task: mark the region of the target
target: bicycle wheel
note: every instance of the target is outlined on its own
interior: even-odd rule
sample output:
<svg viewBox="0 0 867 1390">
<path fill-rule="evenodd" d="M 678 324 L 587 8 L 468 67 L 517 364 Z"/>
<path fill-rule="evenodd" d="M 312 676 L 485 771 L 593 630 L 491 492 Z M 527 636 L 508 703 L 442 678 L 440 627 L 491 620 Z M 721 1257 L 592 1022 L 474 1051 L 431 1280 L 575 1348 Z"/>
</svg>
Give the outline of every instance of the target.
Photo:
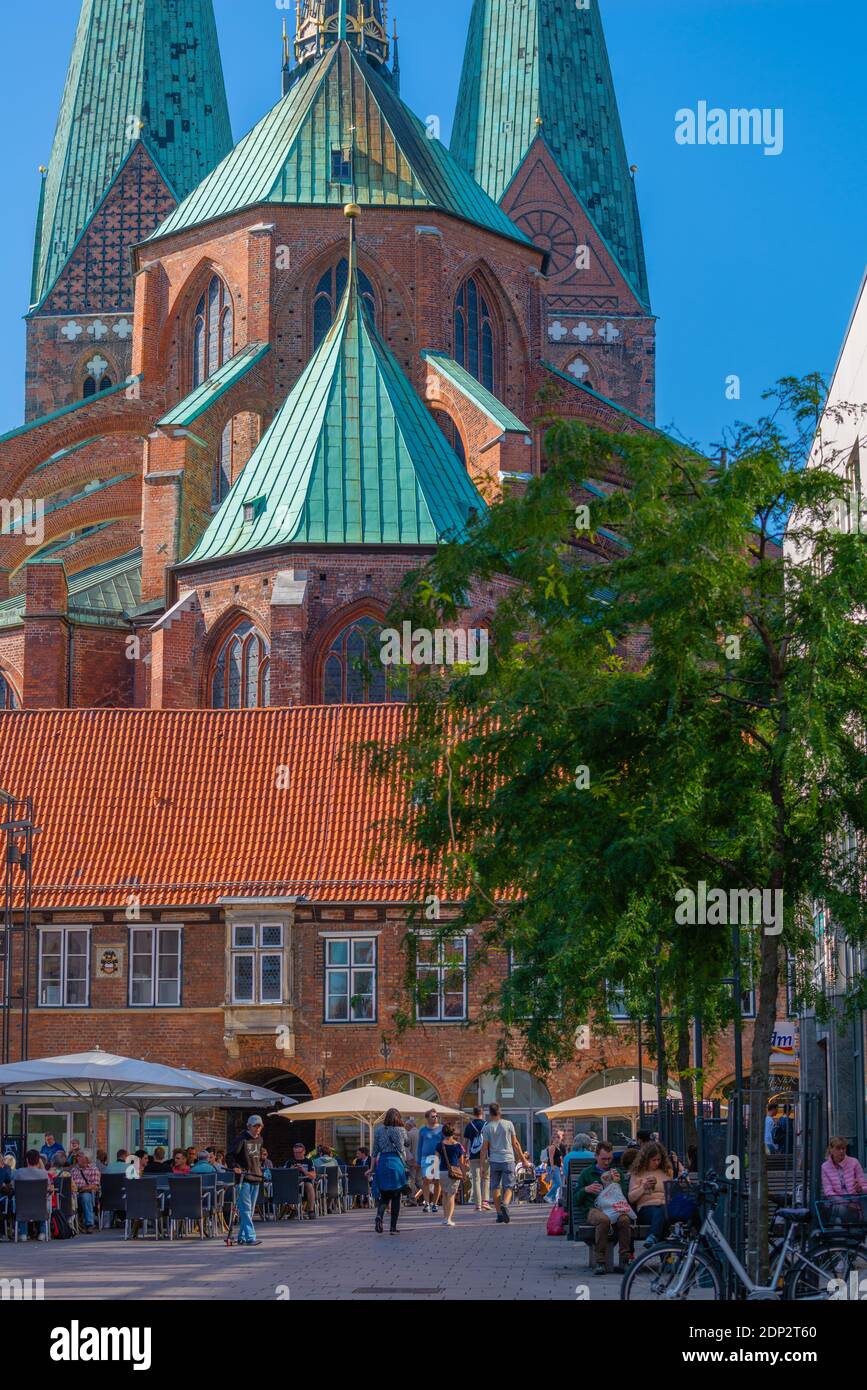
<svg viewBox="0 0 867 1390">
<path fill-rule="evenodd" d="M 635 1259 L 628 1268 L 621 1287 L 621 1299 L 629 1301 L 642 1301 L 663 1300 L 679 1274 L 687 1255 L 688 1246 L 674 1242 L 661 1242 Z M 693 1300 L 718 1301 L 723 1297 L 719 1270 L 708 1255 L 698 1249 L 694 1255 L 689 1274 L 683 1287 L 677 1295 L 678 1301 L 689 1299 Z"/>
<path fill-rule="evenodd" d="M 789 1301 L 822 1301 L 849 1295 L 850 1280 L 853 1273 L 859 1282 L 867 1276 L 867 1247 L 841 1238 L 831 1238 L 809 1244 L 787 1277 L 784 1298 Z"/>
</svg>

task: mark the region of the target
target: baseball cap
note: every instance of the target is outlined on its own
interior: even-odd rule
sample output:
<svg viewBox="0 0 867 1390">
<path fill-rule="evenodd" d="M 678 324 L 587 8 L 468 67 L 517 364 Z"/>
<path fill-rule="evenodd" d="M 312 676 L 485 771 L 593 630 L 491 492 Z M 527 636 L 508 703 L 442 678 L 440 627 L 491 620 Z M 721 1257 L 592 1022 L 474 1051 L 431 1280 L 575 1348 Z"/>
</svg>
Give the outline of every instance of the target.
<svg viewBox="0 0 867 1390">
<path fill-rule="evenodd" d="M 254 1114 L 249 1117 L 247 1123 L 248 1127 L 256 1125 L 263 1125 L 263 1121 L 261 1116 Z"/>
</svg>

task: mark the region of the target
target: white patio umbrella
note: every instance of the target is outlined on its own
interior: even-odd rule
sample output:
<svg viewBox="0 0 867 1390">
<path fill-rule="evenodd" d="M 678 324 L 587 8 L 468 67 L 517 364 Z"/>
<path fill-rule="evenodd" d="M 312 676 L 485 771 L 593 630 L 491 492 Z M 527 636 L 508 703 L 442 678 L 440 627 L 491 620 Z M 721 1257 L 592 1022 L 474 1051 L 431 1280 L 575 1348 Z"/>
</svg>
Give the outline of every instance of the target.
<svg viewBox="0 0 867 1390">
<path fill-rule="evenodd" d="M 599 1116 L 632 1114 L 637 1115 L 639 1111 L 639 1087 L 637 1079 L 585 1092 L 540 1110 L 550 1119 L 586 1116 Z M 645 1102 L 658 1103 L 658 1090 L 652 1085 L 644 1083 L 642 1087 L 642 1098 Z M 667 1097 L 671 1100 L 682 1099 L 680 1091 L 669 1088 Z"/>
<path fill-rule="evenodd" d="M 142 1117 L 149 1110 L 157 1107 L 187 1114 L 196 1109 L 288 1105 L 293 1102 L 275 1092 L 248 1083 L 108 1053 L 97 1047 L 90 1051 L 62 1056 L 33 1059 L 0 1067 L 0 1100 L 25 1105 L 41 1104 L 63 1100 L 75 1102 L 88 1110 L 91 1117 L 91 1141 L 96 1143 L 96 1117 L 99 1112 L 115 1109 L 134 1109 Z"/>
<path fill-rule="evenodd" d="M 440 1116 L 456 1117 L 462 1114 L 460 1110 L 381 1086 L 367 1084 L 294 1105 L 290 1110 L 276 1111 L 277 1115 L 292 1120 L 311 1119 L 318 1120 L 350 1118 L 367 1124 L 372 1134 L 373 1122 L 390 1109 L 395 1107 L 402 1115 L 423 1116 L 428 1110 L 435 1109 Z"/>
</svg>

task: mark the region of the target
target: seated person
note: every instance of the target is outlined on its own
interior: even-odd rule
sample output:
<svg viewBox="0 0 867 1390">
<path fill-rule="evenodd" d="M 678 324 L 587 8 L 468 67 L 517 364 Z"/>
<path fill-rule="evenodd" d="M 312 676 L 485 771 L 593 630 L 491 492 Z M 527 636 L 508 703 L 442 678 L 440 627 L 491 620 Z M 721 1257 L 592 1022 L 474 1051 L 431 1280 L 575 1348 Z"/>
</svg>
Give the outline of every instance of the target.
<svg viewBox="0 0 867 1390">
<path fill-rule="evenodd" d="M 639 1222 L 649 1221 L 651 1230 L 645 1246 L 649 1246 L 664 1236 L 667 1224 L 665 1182 L 673 1178 L 673 1169 L 670 1159 L 661 1143 L 649 1142 L 642 1147 L 629 1172 L 629 1201 L 638 1214 Z"/>
<path fill-rule="evenodd" d="M 115 1161 L 106 1164 L 104 1171 L 109 1174 L 118 1174 L 125 1173 L 129 1159 L 128 1151 L 124 1148 L 116 1150 L 116 1157 Z"/>
<path fill-rule="evenodd" d="M 578 1178 L 574 1197 L 576 1223 L 589 1224 L 595 1228 L 595 1275 L 605 1274 L 609 1235 L 612 1224 L 610 1216 L 595 1204 L 603 1189 L 613 1183 L 619 1184 L 620 1172 L 612 1167 L 613 1157 L 613 1146 L 606 1141 L 600 1141 L 595 1156 L 595 1162 L 587 1167 Z M 625 1213 L 615 1217 L 614 1224 L 618 1240 L 621 1270 L 631 1262 L 631 1218 Z"/>
<path fill-rule="evenodd" d="M 310 1217 L 316 1217 L 316 1195 L 315 1180 L 316 1170 L 313 1162 L 306 1156 L 303 1143 L 294 1143 L 292 1158 L 286 1163 L 285 1168 L 297 1170 L 301 1176 L 301 1187 L 302 1199 L 306 1201 Z"/>
<path fill-rule="evenodd" d="M 60 1148 L 50 1160 L 45 1160 L 45 1166 L 51 1173 L 59 1173 L 67 1169 L 69 1160 L 64 1150 Z"/>
<path fill-rule="evenodd" d="M 29 1149 L 26 1154 L 26 1166 L 16 1168 L 11 1175 L 13 1179 L 13 1190 L 18 1184 L 36 1180 L 46 1183 L 46 1212 L 45 1219 L 39 1221 L 39 1241 L 48 1241 L 48 1216 L 53 1187 L 51 1179 L 42 1163 L 41 1155 L 36 1149 Z M 18 1221 L 18 1239 L 27 1239 L 27 1221 Z"/>
<path fill-rule="evenodd" d="M 100 1191 L 101 1173 L 96 1164 L 91 1164 L 87 1154 L 78 1150 L 72 1172 L 72 1181 L 77 1194 L 79 1211 L 84 1223 L 86 1233 L 92 1233 L 95 1228 L 95 1201 Z"/>
<path fill-rule="evenodd" d="M 261 1163 L 263 1175 L 266 1181 L 270 1181 L 273 1164 L 266 1148 L 262 1147 L 261 1152 Z"/>
<path fill-rule="evenodd" d="M 822 1192 L 827 1202 L 828 1214 L 831 1220 L 854 1224 L 867 1220 L 867 1204 L 856 1201 L 845 1202 L 845 1198 L 867 1193 L 867 1178 L 859 1161 L 847 1153 L 847 1140 L 841 1136 L 835 1136 L 830 1139 L 826 1159 L 821 1166 Z"/>
<path fill-rule="evenodd" d="M 153 1153 L 153 1156 L 149 1158 L 143 1172 L 143 1176 L 150 1177 L 161 1174 L 169 1174 L 172 1170 L 172 1163 L 167 1158 L 167 1152 L 164 1146 L 156 1146 Z"/>
<path fill-rule="evenodd" d="M 190 1171 L 190 1167 L 186 1160 L 186 1155 L 184 1150 L 180 1149 L 176 1149 L 173 1153 L 171 1171 L 173 1175 L 189 1175 Z"/>
<path fill-rule="evenodd" d="M 634 1164 L 640 1152 L 640 1147 L 632 1140 L 624 1151 L 620 1164 L 620 1167 L 623 1173 L 629 1172 Z"/>
<path fill-rule="evenodd" d="M 572 1159 L 584 1160 L 593 1159 L 595 1155 L 592 1146 L 590 1136 L 583 1132 L 579 1132 L 574 1135 L 571 1148 L 567 1152 L 563 1160 L 563 1180 L 565 1184 L 568 1174 L 568 1165 Z"/>
<path fill-rule="evenodd" d="M 58 1152 L 64 1153 L 63 1144 L 57 1141 L 52 1133 L 46 1133 L 44 1136 L 44 1142 L 39 1151 L 41 1156 L 45 1161 L 47 1169 L 50 1160 L 54 1159 Z"/>
</svg>

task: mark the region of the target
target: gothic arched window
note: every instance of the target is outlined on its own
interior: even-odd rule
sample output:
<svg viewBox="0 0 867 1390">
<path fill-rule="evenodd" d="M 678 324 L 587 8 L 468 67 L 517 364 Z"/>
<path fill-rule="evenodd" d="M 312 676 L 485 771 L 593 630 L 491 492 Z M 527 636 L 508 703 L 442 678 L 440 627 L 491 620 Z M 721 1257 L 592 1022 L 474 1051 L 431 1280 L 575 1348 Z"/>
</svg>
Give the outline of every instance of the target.
<svg viewBox="0 0 867 1390">
<path fill-rule="evenodd" d="M 19 708 L 19 702 L 11 683 L 7 680 L 1 669 L 0 671 L 0 710 L 15 710 Z"/>
<path fill-rule="evenodd" d="M 270 706 L 270 646 L 250 621 L 244 620 L 229 633 L 221 646 L 214 665 L 211 686 L 211 707 L 218 709 L 237 709 Z"/>
<path fill-rule="evenodd" d="M 212 490 L 212 503 L 214 507 L 220 506 L 230 490 L 232 483 L 233 455 L 233 423 L 231 419 L 226 424 L 221 436 L 213 473 Z"/>
<path fill-rule="evenodd" d="M 355 704 L 393 702 L 403 702 L 407 699 L 405 677 L 399 668 L 392 671 L 382 664 L 380 653 L 381 624 L 371 617 L 359 617 L 343 629 L 332 641 L 323 665 L 322 700 L 324 704 Z"/>
<path fill-rule="evenodd" d="M 323 274 L 316 287 L 313 308 L 313 342 L 314 350 L 319 347 L 331 327 L 346 289 L 348 278 L 348 260 L 344 258 Z M 363 271 L 358 270 L 357 275 L 360 294 L 374 322 L 376 322 L 376 297 L 372 284 Z"/>
<path fill-rule="evenodd" d="M 83 398 L 87 399 L 100 392 L 110 389 L 114 384 L 110 376 L 104 374 L 99 381 L 93 376 L 89 374 L 84 381 L 83 390 Z"/>
<path fill-rule="evenodd" d="M 494 320 L 477 279 L 471 275 L 461 286 L 455 299 L 454 312 L 454 359 L 491 392 L 495 390 L 495 357 L 496 353 Z"/>
<path fill-rule="evenodd" d="M 192 384 L 194 388 L 202 384 L 233 356 L 234 330 L 232 302 L 227 290 L 221 279 L 214 275 L 196 307 L 193 330 Z"/>
</svg>

